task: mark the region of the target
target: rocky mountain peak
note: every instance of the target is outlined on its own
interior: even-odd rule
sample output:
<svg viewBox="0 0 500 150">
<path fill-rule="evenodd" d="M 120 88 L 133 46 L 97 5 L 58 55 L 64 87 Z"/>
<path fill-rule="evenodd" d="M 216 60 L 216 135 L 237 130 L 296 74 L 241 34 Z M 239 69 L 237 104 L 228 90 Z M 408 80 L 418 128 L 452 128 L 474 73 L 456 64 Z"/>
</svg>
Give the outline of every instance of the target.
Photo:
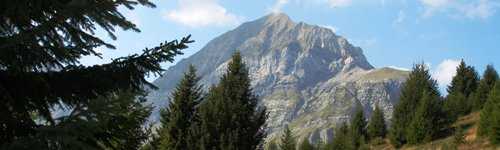
<svg viewBox="0 0 500 150">
<path fill-rule="evenodd" d="M 205 45 L 201 50 L 171 67 L 165 72 L 164 76 L 153 82 L 160 90 L 151 91 L 147 98 L 155 106 L 152 121 L 159 121 L 158 109 L 167 106 L 169 94 L 187 69 L 191 63 L 196 67 L 201 78 L 200 83 L 206 87 L 217 83 L 226 68 L 231 56 L 236 50 L 240 51 L 249 71 L 254 93 L 260 96 L 261 104 L 267 107 L 269 114 L 268 126 L 270 134 L 278 131 L 285 123 L 295 128 L 310 127 L 299 131 L 300 136 L 306 136 L 312 139 L 327 138 L 331 136 L 331 127 L 342 121 L 348 120 L 351 107 L 354 102 L 360 102 L 369 113 L 375 104 L 379 104 L 387 111 L 391 111 L 392 105 L 398 97 L 398 90 L 405 75 L 399 71 L 387 70 L 377 71 L 366 59 L 361 48 L 352 45 L 344 38 L 335 34 L 329 29 L 314 25 L 293 22 L 286 14 L 279 13 L 268 15 L 253 21 L 247 22 L 215 38 Z"/>
</svg>

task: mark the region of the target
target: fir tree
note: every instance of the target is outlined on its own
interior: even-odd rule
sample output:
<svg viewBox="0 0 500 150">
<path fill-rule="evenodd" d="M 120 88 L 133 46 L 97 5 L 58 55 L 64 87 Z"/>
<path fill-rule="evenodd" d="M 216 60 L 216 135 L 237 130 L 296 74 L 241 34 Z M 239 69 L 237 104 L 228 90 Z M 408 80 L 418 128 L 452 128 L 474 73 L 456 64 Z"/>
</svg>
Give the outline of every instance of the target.
<svg viewBox="0 0 500 150">
<path fill-rule="evenodd" d="M 265 123 L 267 115 L 264 107 L 258 106 L 258 100 L 256 96 L 252 94 L 247 70 L 239 52 L 234 54 L 232 59 L 228 66 L 227 72 L 222 77 L 218 85 L 210 88 L 207 98 L 201 105 L 199 109 L 200 123 L 199 129 L 200 141 L 203 149 L 233 149 L 237 148 L 243 150 L 250 149 L 252 150 L 259 146 L 265 136 Z"/>
<path fill-rule="evenodd" d="M 499 144 L 500 146 L 500 103 L 497 103 L 493 105 L 495 106 L 493 107 L 497 108 L 493 110 L 492 115 L 492 119 L 491 126 L 489 134 L 489 138 L 491 143 L 498 146 Z M 496 96 L 496 99 L 500 99 L 500 96 Z M 496 100 L 499 101 L 500 101 L 500 100 Z"/>
<path fill-rule="evenodd" d="M 472 108 L 472 103 L 469 98 L 476 89 L 478 85 L 478 76 L 476 70 L 471 66 L 467 66 L 463 60 L 462 60 L 460 64 L 456 70 L 456 74 L 453 78 L 452 81 L 448 87 L 447 91 L 448 91 L 449 95 L 446 99 L 445 106 L 446 109 L 454 121 L 458 116 L 466 115 Z"/>
<path fill-rule="evenodd" d="M 191 129 L 192 124 L 196 121 L 195 118 L 195 107 L 201 100 L 201 88 L 197 83 L 199 79 L 196 74 L 196 70 L 193 65 L 189 65 L 189 70 L 185 73 L 183 78 L 174 90 L 170 99 L 170 103 L 167 109 L 162 109 L 160 117 L 161 125 L 162 125 L 158 132 L 160 135 L 160 144 L 159 148 L 164 149 L 172 150 L 183 149 L 189 149 L 189 145 L 193 143 L 188 142 L 191 135 L 192 134 Z"/>
<path fill-rule="evenodd" d="M 439 131 L 443 128 L 440 124 L 440 116 L 442 108 L 441 107 L 441 101 L 439 97 L 439 93 L 437 91 L 437 86 L 436 89 L 432 91 L 424 91 L 424 95 L 417 108 L 417 111 L 408 129 L 408 133 L 407 137 L 409 144 L 416 144 L 433 140 L 439 133 Z"/>
<path fill-rule="evenodd" d="M 285 126 L 282 134 L 280 139 L 280 143 L 279 146 L 280 150 L 295 150 L 296 148 L 296 143 L 295 138 L 292 132 L 289 128 L 288 126 Z"/>
<path fill-rule="evenodd" d="M 279 148 L 275 141 L 271 141 L 267 146 L 267 149 L 265 150 L 279 150 Z"/>
<path fill-rule="evenodd" d="M 69 149 L 139 149 L 143 143 L 149 138 L 150 134 L 149 129 L 144 129 L 143 126 L 149 116 L 151 111 L 151 107 L 145 105 L 145 100 L 142 93 L 136 93 L 128 91 L 122 91 L 110 94 L 106 96 L 101 96 L 91 101 L 87 104 L 76 108 L 70 114 L 57 118 L 58 126 L 46 126 L 37 129 L 36 134 L 30 137 L 21 137 L 11 144 L 0 145 L 0 149 L 10 149 L 14 150 L 31 149 Z M 49 145 L 47 142 L 51 142 Z"/>
<path fill-rule="evenodd" d="M 367 137 L 366 124 L 366 120 L 364 116 L 363 108 L 362 108 L 361 104 L 358 103 L 355 109 L 356 109 L 355 113 L 352 119 L 351 120 L 351 132 L 350 130 L 352 141 L 353 139 L 352 143 L 353 143 L 355 148 L 357 149 L 361 144 L 361 143 L 365 143 L 365 141 Z"/>
<path fill-rule="evenodd" d="M 385 122 L 384 115 L 383 111 L 380 109 L 378 105 L 377 105 L 373 113 L 367 128 L 367 130 L 369 137 L 370 140 L 378 137 L 381 138 L 385 138 L 386 134 L 386 126 Z"/>
<path fill-rule="evenodd" d="M 307 138 L 305 139 L 303 139 L 303 140 L 299 147 L 299 150 L 315 150 L 315 147 L 311 144 Z"/>
<path fill-rule="evenodd" d="M 492 133 L 494 133 L 493 128 L 494 125 L 495 127 L 495 121 L 498 120 L 496 115 L 495 112 L 496 111 L 500 110 L 500 81 L 497 81 L 494 87 L 491 91 L 488 97 L 488 99 L 480 113 L 480 118 L 478 131 L 478 135 L 483 136 L 491 136 Z"/>
<path fill-rule="evenodd" d="M 406 131 L 414 117 L 415 112 L 415 108 L 420 102 L 423 96 L 423 90 L 431 90 L 435 88 L 435 84 L 432 80 L 428 70 L 424 64 L 418 64 L 413 67 L 412 73 L 411 71 L 408 78 L 405 82 L 401 90 L 401 94 L 399 102 L 395 106 L 391 122 L 393 122 L 389 131 L 391 143 L 396 147 L 399 147 L 407 142 L 406 135 L 407 135 Z"/>
<path fill-rule="evenodd" d="M 155 88 L 152 84 L 146 81 L 145 76 L 152 74 L 160 74 L 162 70 L 160 63 L 173 61 L 174 56 L 182 54 L 181 50 L 187 48 L 186 44 L 191 42 L 187 36 L 180 41 L 165 42 L 156 47 L 144 49 L 143 53 L 117 58 L 107 64 L 88 66 L 84 66 L 78 61 L 84 56 L 102 56 L 95 50 L 101 47 L 114 48 L 114 46 L 95 36 L 95 31 L 101 29 L 109 34 L 112 39 L 116 39 L 114 32 L 118 27 L 125 30 L 140 31 L 135 25 L 126 19 L 118 8 L 133 9 L 138 5 L 154 7 L 152 3 L 147 0 L 99 1 L 77 1 L 73 0 L 39 1 L 24 0 L 26 1 L 4 2 L 0 7 L 0 86 L 0 145 L 18 144 L 28 146 L 21 140 L 35 137 L 40 144 L 37 149 L 54 146 L 71 141 L 75 143 L 89 141 L 100 141 L 104 143 L 112 136 L 128 135 L 127 130 L 112 130 L 112 128 L 92 129 L 87 127 L 99 125 L 107 119 L 100 120 L 98 116 L 88 115 L 86 120 L 80 120 L 69 123 L 65 121 L 58 121 L 68 118 L 56 118 L 50 111 L 59 106 L 66 108 L 74 119 L 86 114 L 81 113 L 82 109 L 87 108 L 98 99 L 124 91 L 135 93 L 141 93 L 145 87 Z M 94 132 L 103 132 L 92 138 L 73 138 L 67 137 L 69 131 Z M 72 144 L 75 148 L 83 145 Z M 102 107 L 112 105 L 104 103 Z M 45 134 L 50 128 L 51 134 Z M 127 115 L 132 112 L 122 112 Z M 114 113 L 110 112 L 98 115 Z M 83 131 L 84 128 L 91 131 Z"/>
<path fill-rule="evenodd" d="M 331 143 L 327 144 L 326 149 L 331 150 L 352 150 L 357 149 L 354 147 L 354 143 L 351 142 L 353 141 L 352 139 L 350 131 L 350 127 L 345 123 L 344 123 L 339 127 L 335 129 L 333 141 Z"/>
<path fill-rule="evenodd" d="M 479 83 L 478 87 L 474 93 L 472 98 L 473 104 L 473 110 L 480 110 L 484 107 L 483 106 L 487 99 L 490 92 L 493 88 L 495 84 L 499 77 L 498 74 L 492 65 L 488 65 Z"/>
</svg>

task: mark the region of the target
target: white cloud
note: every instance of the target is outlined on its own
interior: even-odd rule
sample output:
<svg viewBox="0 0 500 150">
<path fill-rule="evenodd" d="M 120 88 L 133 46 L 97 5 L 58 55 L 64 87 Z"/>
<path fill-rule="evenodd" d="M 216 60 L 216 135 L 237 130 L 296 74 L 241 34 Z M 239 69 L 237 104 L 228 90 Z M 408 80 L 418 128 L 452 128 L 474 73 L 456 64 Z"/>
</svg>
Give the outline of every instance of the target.
<svg viewBox="0 0 500 150">
<path fill-rule="evenodd" d="M 472 0 L 468 1 L 450 0 L 420 0 L 425 9 L 422 17 L 429 17 L 433 15 L 438 12 L 443 12 L 448 13 L 452 16 L 459 17 L 466 17 L 472 19 L 478 18 L 485 19 L 493 15 L 500 6 L 500 2 L 493 2 L 490 0 Z"/>
<path fill-rule="evenodd" d="M 400 10 L 396 18 L 393 22 L 394 25 L 402 23 L 405 19 L 406 17 L 406 13 L 402 10 Z"/>
<path fill-rule="evenodd" d="M 441 7 L 448 5 L 453 1 L 451 0 L 420 0 L 423 4 L 427 6 L 436 8 Z"/>
<path fill-rule="evenodd" d="M 336 27 L 329 25 L 322 25 L 320 26 L 331 30 L 333 31 L 331 32 L 337 33 L 339 29 Z"/>
<path fill-rule="evenodd" d="M 437 81 L 438 85 L 442 88 L 444 88 L 451 83 L 452 79 L 456 74 L 456 69 L 459 64 L 460 64 L 460 60 L 447 59 L 443 61 L 432 71 L 432 77 Z"/>
<path fill-rule="evenodd" d="M 480 18 L 485 19 L 491 16 L 496 12 L 496 8 L 498 5 L 487 0 L 480 0 L 480 1 L 474 4 L 469 4 L 462 6 L 461 10 L 465 15 L 466 16 L 470 18 Z"/>
<path fill-rule="evenodd" d="M 332 7 L 335 8 L 340 7 L 344 7 L 349 6 L 352 2 L 352 0 L 328 0 L 328 4 Z"/>
<path fill-rule="evenodd" d="M 178 0 L 178 7 L 174 10 L 169 11 L 164 14 L 164 18 L 171 21 L 184 25 L 191 27 L 219 26 L 235 25 L 235 24 L 239 23 L 240 17 L 228 12 L 224 7 L 218 4 L 217 0 Z"/>
<path fill-rule="evenodd" d="M 282 7 L 288 3 L 290 1 L 286 0 L 276 0 L 276 2 L 271 9 L 271 10 L 273 13 L 277 13 L 281 12 Z"/>
</svg>

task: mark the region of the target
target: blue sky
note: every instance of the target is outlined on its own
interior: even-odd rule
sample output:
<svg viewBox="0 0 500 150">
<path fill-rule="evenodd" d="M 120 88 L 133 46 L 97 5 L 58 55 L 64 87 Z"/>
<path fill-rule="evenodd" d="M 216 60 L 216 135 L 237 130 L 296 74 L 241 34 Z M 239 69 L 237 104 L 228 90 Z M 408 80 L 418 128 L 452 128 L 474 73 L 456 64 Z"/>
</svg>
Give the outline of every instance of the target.
<svg viewBox="0 0 500 150">
<path fill-rule="evenodd" d="M 393 66 L 403 68 L 411 68 L 414 63 L 425 62 L 429 65 L 434 77 L 440 84 L 442 88 L 451 80 L 455 67 L 462 58 L 468 63 L 475 66 L 481 74 L 487 64 L 494 64 L 498 70 L 500 62 L 500 1 L 496 0 L 250 0 L 153 0 L 158 7 L 154 9 L 141 7 L 131 11 L 121 8 L 124 15 L 138 25 L 142 32 L 138 33 L 130 31 L 117 31 L 118 39 L 113 41 L 103 32 L 97 32 L 98 36 L 117 46 L 116 51 L 103 48 L 99 50 L 103 55 L 103 60 L 96 57 L 86 57 L 81 60 L 84 65 L 89 65 L 105 63 L 114 58 L 140 52 L 144 47 L 152 47 L 166 40 L 170 41 L 191 34 L 195 42 L 185 51 L 185 55 L 177 57 L 176 61 L 187 57 L 200 49 L 210 40 L 244 22 L 253 20 L 273 12 L 282 12 L 287 14 L 296 22 L 300 21 L 330 28 L 340 35 L 346 38 L 353 44 L 362 48 L 370 63 L 376 67 Z M 166 63 L 162 65 L 166 68 L 174 63 Z M 157 77 L 147 77 L 151 81 Z"/>
</svg>

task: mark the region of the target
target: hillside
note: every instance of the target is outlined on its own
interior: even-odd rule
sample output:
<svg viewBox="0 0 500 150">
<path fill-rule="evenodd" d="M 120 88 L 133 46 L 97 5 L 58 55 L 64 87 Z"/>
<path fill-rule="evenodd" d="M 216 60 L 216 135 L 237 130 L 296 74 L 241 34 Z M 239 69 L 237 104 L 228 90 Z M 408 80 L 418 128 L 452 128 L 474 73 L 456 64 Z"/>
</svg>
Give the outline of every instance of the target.
<svg viewBox="0 0 500 150">
<path fill-rule="evenodd" d="M 457 150 L 491 150 L 500 149 L 500 147 L 496 147 L 490 144 L 488 140 L 483 138 L 477 137 L 476 134 L 478 126 L 479 119 L 480 117 L 479 112 L 475 112 L 465 116 L 461 117 L 450 127 L 455 128 L 459 126 L 464 130 L 464 135 L 465 143 L 459 145 Z M 401 150 L 444 150 L 453 149 L 453 140 L 454 138 L 452 134 L 448 136 L 432 141 L 425 144 L 417 145 L 406 145 L 401 148 Z M 384 142 L 379 144 L 372 144 L 370 148 L 377 150 L 394 150 L 395 148 L 389 144 L 389 139 L 384 139 Z"/>
</svg>

